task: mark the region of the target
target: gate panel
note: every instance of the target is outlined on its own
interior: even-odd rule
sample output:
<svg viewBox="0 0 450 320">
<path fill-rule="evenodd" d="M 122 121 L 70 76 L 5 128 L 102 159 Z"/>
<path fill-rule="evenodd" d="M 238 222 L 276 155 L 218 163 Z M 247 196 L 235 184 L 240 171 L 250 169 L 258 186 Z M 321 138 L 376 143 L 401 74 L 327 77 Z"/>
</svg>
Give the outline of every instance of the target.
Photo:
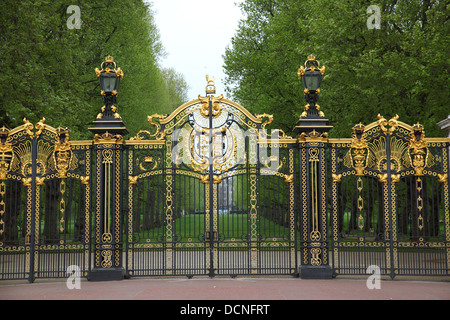
<svg viewBox="0 0 450 320">
<path fill-rule="evenodd" d="M 17 177 L 14 173 L 9 175 L 9 179 L 0 182 L 0 203 L 2 215 L 1 219 L 0 256 L 0 280 L 15 279 L 27 279 L 29 275 L 30 261 L 30 237 L 27 231 L 31 230 L 31 217 L 27 212 L 27 198 L 31 199 L 31 193 L 28 194 L 28 188 L 24 188 L 21 181 L 16 181 L 12 178 Z"/>
<path fill-rule="evenodd" d="M 450 267 L 448 250 L 449 240 L 449 234 L 448 159 L 448 144 L 438 139 L 426 139 L 422 127 L 415 125 L 409 131 L 419 130 L 418 139 L 412 139 L 405 134 L 405 141 L 407 137 L 412 140 L 408 145 L 408 152 L 411 158 L 411 167 L 401 173 L 400 181 L 396 185 L 397 203 L 398 203 L 396 215 L 398 250 L 398 275 L 448 275 Z M 401 127 L 398 134 L 402 133 Z"/>
<path fill-rule="evenodd" d="M 441 139 L 426 139 L 421 125 L 410 126 L 393 118 L 389 122 L 379 115 L 379 121 L 366 127 L 360 124 L 354 128 L 353 140 L 331 140 L 331 155 L 332 181 L 331 189 L 333 265 L 337 274 L 366 274 L 368 266 L 375 265 L 380 268 L 381 273 L 393 277 L 397 275 L 448 275 L 449 266 L 448 189 L 448 145 Z"/>
<path fill-rule="evenodd" d="M 56 129 L 44 124 L 45 118 L 34 126 L 26 120 L 24 125 L 4 134 L 2 160 L 9 158 L 9 164 L 2 166 L 0 186 L 2 225 L 1 258 L 2 278 L 7 279 L 21 279 L 26 278 L 31 282 L 38 278 L 50 278 L 67 277 L 67 267 L 74 265 L 81 271 L 80 276 L 87 277 L 90 269 L 90 192 L 89 187 L 90 165 L 89 146 L 81 143 L 74 147 L 69 140 L 69 130 L 60 128 Z"/>
<path fill-rule="evenodd" d="M 164 150 L 163 142 L 147 143 L 139 140 L 139 144 L 129 141 L 128 146 L 127 161 L 128 193 L 127 228 L 126 240 L 127 246 L 126 255 L 128 276 L 164 275 L 166 268 L 166 242 L 165 191 Z"/>
<path fill-rule="evenodd" d="M 187 275 L 292 274 L 296 273 L 293 170 L 294 154 L 292 147 L 296 141 L 283 135 L 284 142 L 281 147 L 279 140 L 268 140 L 264 127 L 271 119 L 262 124 L 263 115 L 256 118 L 241 107 L 221 97 L 208 96 L 185 104 L 168 116 L 153 115 L 149 117 L 152 132 L 144 130 L 126 143 L 128 150 L 127 171 L 129 184 L 128 189 L 127 270 L 129 276 L 158 275 Z M 258 161 L 260 148 L 264 149 L 264 168 Z M 280 154 L 267 155 L 271 148 L 283 150 Z M 275 197 L 273 184 L 279 185 Z M 275 211 L 271 212 L 269 208 L 273 201 Z"/>
<path fill-rule="evenodd" d="M 334 180 L 332 188 L 333 206 L 333 233 L 334 257 L 333 263 L 339 274 L 365 274 L 369 265 L 379 265 L 382 274 L 389 274 L 390 270 L 388 263 L 389 259 L 386 255 L 386 251 L 389 246 L 386 230 L 386 225 L 389 221 L 385 219 L 384 203 L 383 201 L 386 191 L 376 178 L 369 177 L 342 176 L 340 182 Z"/>
<path fill-rule="evenodd" d="M 223 99 L 214 110 L 220 110 L 222 116 L 227 119 L 224 131 L 219 142 L 223 141 L 221 153 L 213 158 L 222 161 L 220 167 L 215 163 L 219 161 L 214 160 L 214 174 L 220 177 L 218 185 L 214 184 L 213 192 L 217 194 L 217 201 L 213 195 L 213 203 L 217 216 L 218 244 L 217 274 L 233 275 L 244 274 L 296 274 L 294 201 L 293 174 L 293 142 L 277 129 L 273 137 L 268 137 L 264 127 L 272 121 L 272 117 L 268 115 L 259 115 L 255 117 L 249 114 L 241 107 Z M 277 191 L 272 188 L 278 186 Z"/>
<path fill-rule="evenodd" d="M 0 129 L 0 230 L 0 280 L 29 279 L 32 254 L 32 212 L 33 192 L 31 184 L 24 185 L 25 179 L 31 178 L 31 167 L 33 143 L 32 137 L 27 133 L 27 129 L 33 128 L 33 125 L 27 123 L 11 130 Z"/>
<path fill-rule="evenodd" d="M 214 133 L 214 150 L 212 171 L 215 176 L 219 177 L 212 187 L 213 227 L 217 235 L 213 242 L 214 273 L 220 275 L 258 274 L 260 265 L 258 228 L 259 216 L 259 168 L 257 164 L 258 156 L 256 124 L 244 116 L 240 117 L 241 111 L 222 100 L 217 106 L 222 118 L 227 119 L 221 132 Z M 213 122 L 213 132 L 223 124 Z"/>
<path fill-rule="evenodd" d="M 218 274 L 232 275 L 243 274 L 248 274 L 251 267 L 249 253 L 250 245 L 251 221 L 248 209 L 250 199 L 249 188 L 249 180 L 246 168 L 228 172 L 222 175 L 221 183 L 215 186 L 217 194 L 217 216 L 218 246 L 217 250 L 218 254 L 218 266 L 217 270 Z"/>
<path fill-rule="evenodd" d="M 36 278 L 67 278 L 67 270 L 69 266 L 77 266 L 80 270 L 82 276 L 87 277 L 90 270 L 90 240 L 89 236 L 90 228 L 90 211 L 86 207 L 86 199 L 89 195 L 86 194 L 86 188 L 79 180 L 72 178 L 68 178 L 62 179 L 54 178 L 45 181 L 44 185 L 40 187 L 40 203 L 42 204 L 40 214 L 40 218 L 38 230 L 39 234 L 39 244 L 35 249 L 37 253 L 35 264 L 36 268 L 35 273 Z"/>
<path fill-rule="evenodd" d="M 302 278 L 306 278 L 311 277 L 311 270 L 321 270 L 323 277 L 331 277 L 331 269 L 329 266 L 329 254 L 327 225 L 328 221 L 327 212 L 327 203 L 326 199 L 327 191 L 327 183 L 326 161 L 328 148 L 326 147 L 327 138 L 319 135 L 314 132 L 308 136 L 302 133 L 299 144 L 298 157 L 300 187 L 298 199 L 299 215 L 299 235 L 300 241 L 299 246 L 301 266 L 300 271 Z"/>
<path fill-rule="evenodd" d="M 177 153 L 173 150 L 178 142 L 183 143 L 182 131 L 174 131 L 173 127 L 164 131 L 160 131 L 158 122 L 156 134 L 152 135 L 149 131 L 141 131 L 138 136 L 127 142 L 129 150 L 128 155 L 128 203 L 127 270 L 129 276 L 162 275 L 204 275 L 208 273 L 210 264 L 209 247 L 205 235 L 210 219 L 208 203 L 209 196 L 208 189 L 202 181 L 204 176 L 182 163 L 183 152 Z M 161 134 L 157 140 L 145 140 L 145 138 L 154 138 L 157 134 Z M 154 124 L 150 116 L 150 123 Z"/>
<path fill-rule="evenodd" d="M 333 264 L 336 274 L 365 274 L 368 267 L 374 265 L 378 267 L 383 275 L 392 275 L 397 261 L 396 254 L 397 248 L 393 246 L 394 240 L 392 231 L 393 213 L 396 209 L 395 195 L 392 191 L 393 184 L 391 174 L 390 136 L 385 133 L 384 127 L 375 123 L 366 127 L 361 124 L 354 127 L 353 138 L 349 140 L 332 143 L 331 154 L 332 182 L 332 194 Z"/>
<path fill-rule="evenodd" d="M 288 274 L 293 275 L 297 273 L 297 243 L 294 186 L 295 184 L 293 171 L 294 169 L 294 145 L 285 142 L 285 136 L 278 140 L 269 140 L 267 146 L 264 144 L 260 144 L 260 151 L 266 155 L 266 148 L 272 149 L 272 162 L 270 168 L 267 162 L 261 170 L 259 191 L 260 195 L 260 209 L 258 225 L 259 235 L 260 259 L 260 266 L 259 274 Z M 278 147 L 278 155 L 274 157 L 273 154 Z"/>
<path fill-rule="evenodd" d="M 175 170 L 174 181 L 174 202 L 172 230 L 173 234 L 173 274 L 178 275 L 204 275 L 208 273 L 210 264 L 209 247 L 206 231 L 209 230 L 209 217 L 207 214 L 208 208 L 206 201 L 209 191 L 207 185 L 201 183 L 201 175 L 184 168 Z"/>
<path fill-rule="evenodd" d="M 79 269 L 81 277 L 88 277 L 90 270 L 91 235 L 90 184 L 91 163 L 90 142 L 70 142 L 69 137 L 69 130 L 60 128 L 55 129 L 45 125 L 37 141 L 38 176 L 37 181 L 36 198 L 39 208 L 36 212 L 36 220 L 34 278 L 66 278 L 69 266 L 75 266 Z"/>
<path fill-rule="evenodd" d="M 36 153 L 36 200 L 34 244 L 34 271 L 33 278 L 66 278 L 68 268 L 73 265 L 79 270 L 82 277 L 88 277 L 90 270 L 90 244 L 91 221 L 90 202 L 90 176 L 91 160 L 89 142 L 71 142 L 69 138 L 69 130 L 61 128 L 55 129 L 42 123 L 37 123 L 36 144 L 37 148 Z"/>
</svg>

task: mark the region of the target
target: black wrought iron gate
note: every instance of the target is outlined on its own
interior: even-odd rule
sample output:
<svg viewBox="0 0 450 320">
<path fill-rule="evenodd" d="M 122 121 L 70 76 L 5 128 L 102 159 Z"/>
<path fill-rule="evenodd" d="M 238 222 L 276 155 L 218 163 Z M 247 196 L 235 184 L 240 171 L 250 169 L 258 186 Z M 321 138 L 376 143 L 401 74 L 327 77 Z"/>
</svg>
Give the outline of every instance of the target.
<svg viewBox="0 0 450 320">
<path fill-rule="evenodd" d="M 148 118 L 154 128 L 153 132 L 143 131 L 128 142 L 128 186 L 127 272 L 129 276 L 156 275 L 227 275 L 250 274 L 293 274 L 297 273 L 293 183 L 293 151 L 286 143 L 280 148 L 279 139 L 273 142 L 273 147 L 282 154 L 267 155 L 267 150 L 272 148 L 272 140 L 267 138 L 264 128 L 271 119 L 261 122 L 267 115 L 253 116 L 240 106 L 226 99 L 209 94 L 182 106 L 169 117 L 153 115 Z M 260 169 L 258 159 L 264 159 L 265 167 Z"/>
<path fill-rule="evenodd" d="M 449 138 L 425 138 L 423 126 L 403 124 L 395 117 L 388 121 L 382 117 L 368 126 L 356 125 L 351 139 L 333 139 L 316 127 L 304 126 L 297 138 L 288 137 L 281 130 L 272 130 L 269 136 L 266 126 L 272 122 L 272 116 L 264 114 L 255 116 L 237 104 L 210 92 L 205 96 L 184 104 L 168 116 L 154 115 L 148 117 L 150 127 L 127 141 L 119 134 L 102 133 L 87 141 L 70 141 L 68 129 L 50 127 L 42 120 L 34 125 L 25 119 L 23 125 L 13 129 L 0 128 L 0 279 L 66 278 L 69 266 L 76 266 L 83 277 L 100 280 L 128 277 L 179 275 L 189 276 L 299 274 L 303 277 L 329 277 L 342 274 L 366 274 L 368 266 L 375 265 L 386 275 L 450 275 Z M 307 120 L 317 124 L 325 118 L 315 113 Z"/>
<path fill-rule="evenodd" d="M 34 125 L 25 119 L 23 125 L 10 131 L 3 128 L 0 133 L 1 142 L 0 153 L 1 170 L 0 177 L 0 279 L 27 279 L 32 282 L 36 278 L 51 278 L 66 277 L 68 266 L 76 265 L 81 276 L 87 277 L 90 270 L 91 258 L 91 221 L 90 202 L 91 150 L 88 142 L 69 143 L 69 131 L 61 128 L 55 129 L 46 125 L 44 119 Z"/>
<path fill-rule="evenodd" d="M 379 268 L 380 273 L 393 278 L 398 275 L 448 275 L 450 270 L 449 227 L 449 215 L 450 209 L 448 141 L 444 139 L 426 138 L 423 126 L 419 124 L 411 126 L 399 121 L 397 116 L 388 121 L 379 115 L 377 121 L 366 126 L 361 124 L 354 126 L 353 139 L 330 139 L 330 162 L 332 175 L 331 192 L 331 217 L 333 261 L 334 271 L 339 274 L 365 274 L 368 267 L 373 266 Z"/>
</svg>

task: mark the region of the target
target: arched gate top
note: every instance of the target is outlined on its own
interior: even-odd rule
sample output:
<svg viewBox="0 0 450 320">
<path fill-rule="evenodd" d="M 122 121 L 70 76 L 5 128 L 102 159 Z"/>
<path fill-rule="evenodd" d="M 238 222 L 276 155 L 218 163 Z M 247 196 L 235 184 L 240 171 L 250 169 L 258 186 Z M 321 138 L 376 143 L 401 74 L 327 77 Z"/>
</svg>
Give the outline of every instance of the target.
<svg viewBox="0 0 450 320">
<path fill-rule="evenodd" d="M 268 114 L 260 114 L 254 115 L 245 108 L 237 103 L 224 98 L 223 95 L 218 96 L 210 95 L 203 97 L 200 94 L 198 98 L 185 103 L 177 108 L 169 115 L 165 115 L 155 114 L 148 116 L 148 121 L 153 127 L 150 132 L 146 130 L 142 130 L 134 137 L 129 141 L 139 141 L 149 139 L 164 140 L 165 136 L 170 134 L 185 123 L 192 117 L 196 118 L 195 122 L 201 126 L 201 122 L 204 122 L 204 127 L 208 127 L 209 111 L 209 103 L 212 103 L 212 108 L 213 128 L 219 128 L 222 122 L 226 122 L 232 117 L 233 121 L 239 125 L 244 130 L 253 130 L 265 129 L 273 120 L 273 116 Z"/>
<path fill-rule="evenodd" d="M 255 126 L 257 124 L 261 124 L 264 116 L 271 119 L 272 116 L 266 115 L 254 115 L 242 106 L 237 103 L 227 99 L 223 98 L 223 95 L 217 97 L 211 96 L 205 97 L 201 97 L 200 94 L 198 99 L 195 99 L 185 103 L 172 112 L 171 114 L 161 119 L 161 124 L 166 124 L 168 123 L 181 114 L 187 114 L 191 112 L 190 110 L 193 106 L 198 105 L 202 105 L 206 103 L 211 99 L 212 102 L 218 104 L 223 107 L 224 105 L 229 110 L 237 115 L 239 115 L 239 119 L 246 122 L 250 126 Z M 253 122 L 255 125 L 251 125 L 250 122 Z M 272 122 L 272 120 L 269 121 Z"/>
</svg>

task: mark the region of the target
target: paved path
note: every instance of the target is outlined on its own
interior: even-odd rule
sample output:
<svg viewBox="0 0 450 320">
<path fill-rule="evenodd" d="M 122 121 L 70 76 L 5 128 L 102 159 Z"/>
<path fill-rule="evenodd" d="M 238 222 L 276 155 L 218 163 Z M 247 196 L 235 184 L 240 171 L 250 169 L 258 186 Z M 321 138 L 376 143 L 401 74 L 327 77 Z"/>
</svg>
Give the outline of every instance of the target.
<svg viewBox="0 0 450 320">
<path fill-rule="evenodd" d="M 275 319 L 286 319 L 303 310 L 316 310 L 322 315 L 335 316 L 336 308 L 328 301 L 324 304 L 320 301 L 313 304 L 311 300 L 369 300 L 365 309 L 376 313 L 381 307 L 373 304 L 372 300 L 384 301 L 401 300 L 450 300 L 450 276 L 439 281 L 395 280 L 381 280 L 381 289 L 368 290 L 365 279 L 304 280 L 296 278 L 197 278 L 136 279 L 106 282 L 97 282 L 81 281 L 81 289 L 69 290 L 65 281 L 39 280 L 32 284 L 21 281 L 0 281 L 0 300 L 112 300 L 114 304 L 105 306 L 96 301 L 88 313 L 93 315 L 92 310 L 100 315 L 106 311 L 117 316 L 124 314 L 124 319 L 134 312 L 141 314 L 143 310 L 161 310 L 167 319 Z M 128 308 L 121 301 L 118 309 L 114 307 L 115 300 L 151 300 L 136 308 Z M 409 313 L 414 316 L 417 308 L 403 308 L 402 314 Z M 26 307 L 21 313 L 34 312 L 35 309 Z M 47 307 L 39 301 L 39 308 Z M 58 306 L 64 306 L 59 301 Z M 77 303 L 78 308 L 83 308 Z M 304 302 L 298 300 L 309 300 Z"/>
<path fill-rule="evenodd" d="M 239 278 L 234 279 L 226 278 L 196 278 L 191 279 L 183 278 L 148 279 L 136 279 L 107 282 L 91 282 L 82 280 L 80 284 L 81 289 L 69 290 L 64 279 L 48 281 L 39 280 L 32 284 L 22 281 L 0 281 L 0 300 L 31 299 L 44 300 L 48 299 L 69 300 L 173 300 L 225 300 L 229 301 L 242 300 L 334 300 L 445 300 L 450 300 L 450 279 L 446 278 L 440 281 L 381 280 L 381 289 L 369 290 L 364 279 L 305 280 L 294 278 Z"/>
</svg>

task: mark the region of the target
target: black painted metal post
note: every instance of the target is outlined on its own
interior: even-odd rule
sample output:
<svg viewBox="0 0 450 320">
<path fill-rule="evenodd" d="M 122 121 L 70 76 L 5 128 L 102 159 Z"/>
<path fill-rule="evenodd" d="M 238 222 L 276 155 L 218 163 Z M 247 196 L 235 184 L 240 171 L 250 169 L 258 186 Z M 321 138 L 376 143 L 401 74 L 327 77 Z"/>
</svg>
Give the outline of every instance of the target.
<svg viewBox="0 0 450 320">
<path fill-rule="evenodd" d="M 29 236 L 29 255 L 30 259 L 29 270 L 29 277 L 28 279 L 29 283 L 33 283 L 35 279 L 34 269 L 35 261 L 35 255 L 36 245 L 35 241 L 36 217 L 37 212 L 36 208 L 37 202 L 36 196 L 37 180 L 37 139 L 34 135 L 32 138 L 32 155 L 31 178 L 31 232 L 27 237 Z"/>
<path fill-rule="evenodd" d="M 93 281 L 120 280 L 124 278 L 124 269 L 122 265 L 122 203 L 123 193 L 122 182 L 123 171 L 122 167 L 123 157 L 123 146 L 120 139 L 112 139 L 108 140 L 100 139 L 94 146 L 95 165 L 93 174 L 95 178 L 94 185 L 94 267 L 90 275 L 89 279 Z"/>
<path fill-rule="evenodd" d="M 298 176 L 300 189 L 296 197 L 300 230 L 300 251 L 301 255 L 300 262 L 300 276 L 304 279 L 331 279 L 333 275 L 333 271 L 329 263 L 328 240 L 328 227 L 326 193 L 326 175 L 327 165 L 326 161 L 327 139 L 323 138 L 319 139 L 307 137 L 300 140 L 298 156 L 299 172 Z"/>
<path fill-rule="evenodd" d="M 299 219 L 301 243 L 300 248 L 301 254 L 300 277 L 307 279 L 330 279 L 333 275 L 333 271 L 329 263 L 328 252 L 328 243 L 326 185 L 326 173 L 327 169 L 326 154 L 328 143 L 328 132 L 332 127 L 317 104 L 320 84 L 325 67 L 320 68 L 320 64 L 313 55 L 309 55 L 304 67 L 300 67 L 298 74 L 303 83 L 305 99 L 308 104 L 299 119 L 294 131 L 298 135 L 299 161 L 299 171 L 300 191 L 296 198 L 300 205 L 295 206 L 299 209 Z"/>
<path fill-rule="evenodd" d="M 208 115 L 209 117 L 209 154 L 208 152 L 209 160 L 208 158 L 209 164 L 209 205 L 210 211 L 209 226 L 209 246 L 210 262 L 209 277 L 215 277 L 214 264 L 214 242 L 215 238 L 214 233 L 214 224 L 213 222 L 215 213 L 214 202 L 214 194 L 214 168 L 213 163 L 214 151 L 213 142 L 214 138 L 213 133 L 213 103 L 210 96 L 209 103 L 209 111 Z"/>
<path fill-rule="evenodd" d="M 95 281 L 120 280 L 124 278 L 125 273 L 122 263 L 123 246 L 122 241 L 122 200 L 124 196 L 122 184 L 123 172 L 123 155 L 124 151 L 123 136 L 128 133 L 115 105 L 117 101 L 118 85 L 123 76 L 123 72 L 116 65 L 112 57 L 108 56 L 102 64 L 102 70 L 96 69 L 96 73 L 100 80 L 104 104 L 93 125 L 89 130 L 95 134 L 93 151 L 95 162 L 93 173 L 95 183 L 93 187 L 94 195 L 94 267 L 91 272 L 89 279 Z"/>
<path fill-rule="evenodd" d="M 385 227 L 389 229 L 385 233 L 388 237 L 388 244 L 389 252 L 387 252 L 388 257 L 388 261 L 390 261 L 389 270 L 389 274 L 392 280 L 395 276 L 395 263 L 396 265 L 395 253 L 396 247 L 394 247 L 394 234 L 397 230 L 394 230 L 393 221 L 393 208 L 396 204 L 393 198 L 392 190 L 395 186 L 392 178 L 391 157 L 391 137 L 389 132 L 387 132 L 386 137 L 386 163 L 387 169 L 387 185 L 386 190 L 388 193 L 387 197 L 388 201 L 388 225 Z"/>
</svg>

